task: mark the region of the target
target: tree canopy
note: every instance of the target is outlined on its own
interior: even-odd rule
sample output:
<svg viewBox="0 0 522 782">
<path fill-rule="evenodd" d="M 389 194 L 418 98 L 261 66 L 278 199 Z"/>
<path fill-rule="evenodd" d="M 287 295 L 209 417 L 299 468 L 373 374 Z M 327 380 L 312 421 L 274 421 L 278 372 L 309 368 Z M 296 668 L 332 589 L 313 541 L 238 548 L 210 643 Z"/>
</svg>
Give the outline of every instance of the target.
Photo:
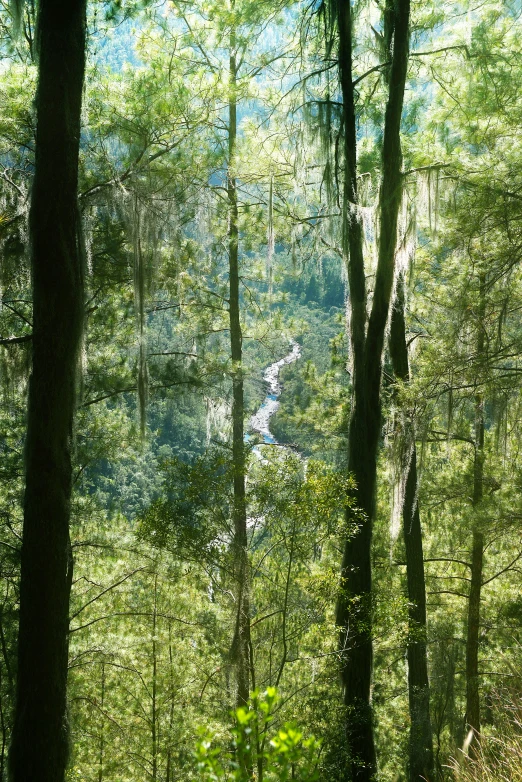
<svg viewBox="0 0 522 782">
<path fill-rule="evenodd" d="M 405 0 L 226 0 L 26 0 L 0 0 L 0 647 L 0 779 L 12 782 L 208 782 L 212 780 L 358 782 L 520 779 L 522 674 L 522 463 L 520 454 L 522 381 L 522 97 L 522 8 L 516 0 L 428 3 Z"/>
</svg>

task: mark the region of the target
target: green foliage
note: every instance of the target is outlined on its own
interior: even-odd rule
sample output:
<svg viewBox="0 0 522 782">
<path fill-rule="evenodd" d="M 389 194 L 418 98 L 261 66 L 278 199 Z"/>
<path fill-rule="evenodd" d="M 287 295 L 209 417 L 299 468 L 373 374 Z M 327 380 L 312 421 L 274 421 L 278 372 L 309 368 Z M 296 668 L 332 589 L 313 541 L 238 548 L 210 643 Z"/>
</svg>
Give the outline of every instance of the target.
<svg viewBox="0 0 522 782">
<path fill-rule="evenodd" d="M 293 722 L 278 728 L 273 725 L 278 703 L 276 689 L 270 686 L 264 693 L 252 692 L 249 708 L 239 708 L 232 715 L 235 724 L 230 731 L 229 743 L 232 748 L 231 752 L 213 745 L 213 734 L 206 733 L 196 745 L 197 779 L 203 782 L 214 782 L 218 780 L 235 780 L 239 782 L 247 782 L 253 778 L 252 763 L 256 767 L 258 775 L 262 769 L 263 778 L 270 782 L 294 779 L 304 782 L 313 782 L 319 779 L 318 765 L 320 752 L 320 743 L 312 736 L 306 739 Z"/>
<path fill-rule="evenodd" d="M 522 725 L 518 690 L 512 686 L 501 690 L 497 688 L 490 697 L 489 713 L 492 726 L 480 736 L 479 741 L 468 736 L 461 751 L 451 760 L 450 768 L 458 782 L 492 782 L 498 780 L 510 780 L 510 782 L 519 782 L 522 778 Z M 520 676 L 514 671 L 516 681 L 520 684 Z"/>
<path fill-rule="evenodd" d="M 110 781 L 250 779 L 261 761 L 265 779 L 346 779 L 345 710 L 338 682 L 340 650 L 334 616 L 343 538 L 357 533 L 358 517 L 346 468 L 350 377 L 338 195 L 343 173 L 343 125 L 335 61 L 324 58 L 324 17 L 283 2 L 238 0 L 234 3 L 117 1 L 90 4 L 91 46 L 83 116 L 80 199 L 86 246 L 86 335 L 79 381 L 72 533 L 75 560 L 70 643 L 70 710 L 74 744 L 69 779 Z M 479 8 L 460 3 L 415 4 L 408 97 L 403 116 L 405 195 L 400 228 L 400 261 L 409 274 L 407 318 L 412 379 L 389 387 L 391 365 L 384 364 L 386 404 L 373 546 L 374 702 L 381 778 L 385 782 L 404 778 L 408 713 L 405 648 L 408 636 L 404 546 L 392 520 L 390 489 L 403 408 L 417 431 L 420 506 L 427 582 L 431 712 L 439 777 L 448 776 L 448 758 L 459 757 L 454 776 L 479 779 L 518 778 L 520 715 L 512 708 L 519 694 L 521 603 L 520 598 L 522 277 L 521 272 L 520 10 L 517 4 L 489 0 Z M 0 4 L 2 66 L 0 84 L 0 337 L 27 340 L 0 345 L 0 572 L 3 588 L 0 605 L 1 776 L 12 719 L 23 493 L 24 412 L 30 363 L 31 297 L 27 219 L 35 137 L 32 3 L 14 39 L 7 1 Z M 234 31 L 239 65 L 236 175 L 238 180 L 245 423 L 266 395 L 261 371 L 286 353 L 289 336 L 300 341 L 302 358 L 281 370 L 282 395 L 269 427 L 281 445 L 248 444 L 248 559 L 251 576 L 251 665 L 258 689 L 249 708 L 229 715 L 235 697 L 230 660 L 235 603 L 229 545 L 233 533 L 230 434 L 231 368 L 228 352 L 226 163 L 229 46 Z M 375 210 L 379 189 L 384 91 L 379 3 L 353 3 L 360 211 L 369 259 L 375 251 Z M 485 540 L 480 630 L 480 682 L 484 740 L 481 758 L 463 761 L 458 752 L 465 737 L 465 644 L 472 529 L 481 529 Z M 484 496 L 479 508 L 473 506 L 476 395 L 484 397 Z M 142 351 L 149 374 L 147 428 L 140 439 L 136 387 Z M 137 244 L 143 260 L 142 315 L 133 282 Z M 499 681 L 514 684 L 509 697 L 498 697 Z M 195 772 L 193 749 L 201 726 L 210 729 L 199 742 Z M 479 317 L 481 278 L 485 283 L 485 309 Z M 476 350 L 478 330 L 485 336 L 482 356 Z"/>
<path fill-rule="evenodd" d="M 230 531 L 233 469 L 230 457 L 224 449 L 213 448 L 189 464 L 179 459 L 166 460 L 163 465 L 166 477 L 161 498 L 150 505 L 140 519 L 138 534 L 139 539 L 147 540 L 160 548 L 168 548 L 182 557 L 213 558 L 222 546 L 221 536 Z"/>
</svg>

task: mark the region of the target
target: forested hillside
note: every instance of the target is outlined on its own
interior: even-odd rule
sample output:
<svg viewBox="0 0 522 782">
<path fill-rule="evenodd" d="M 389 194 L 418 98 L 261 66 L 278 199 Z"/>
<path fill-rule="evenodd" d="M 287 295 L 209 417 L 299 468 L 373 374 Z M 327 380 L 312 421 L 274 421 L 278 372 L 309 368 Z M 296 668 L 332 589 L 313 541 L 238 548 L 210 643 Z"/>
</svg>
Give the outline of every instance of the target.
<svg viewBox="0 0 522 782">
<path fill-rule="evenodd" d="M 0 0 L 0 782 L 277 782 L 521 781 L 522 777 L 522 99 L 522 6 L 519 1 L 333 0 Z"/>
</svg>

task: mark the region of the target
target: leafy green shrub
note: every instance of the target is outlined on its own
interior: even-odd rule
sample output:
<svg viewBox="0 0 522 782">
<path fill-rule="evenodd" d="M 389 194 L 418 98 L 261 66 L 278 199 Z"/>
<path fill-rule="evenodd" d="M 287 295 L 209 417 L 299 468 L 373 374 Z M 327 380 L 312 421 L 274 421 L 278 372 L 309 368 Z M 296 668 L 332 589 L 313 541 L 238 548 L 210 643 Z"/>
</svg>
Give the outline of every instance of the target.
<svg viewBox="0 0 522 782">
<path fill-rule="evenodd" d="M 266 782 L 285 782 L 290 779 L 302 782 L 314 782 L 319 779 L 317 768 L 320 752 L 320 742 L 312 736 L 305 738 L 295 723 L 287 723 L 278 729 L 273 724 L 276 712 L 277 694 L 275 687 L 270 687 L 261 695 L 257 691 L 252 694 L 248 708 L 238 708 L 232 715 L 234 724 L 230 731 L 229 749 L 213 745 L 214 737 L 207 731 L 196 746 L 197 774 L 195 778 L 199 782 L 216 782 L 223 780 L 238 782 L 250 782 L 254 780 Z"/>
</svg>

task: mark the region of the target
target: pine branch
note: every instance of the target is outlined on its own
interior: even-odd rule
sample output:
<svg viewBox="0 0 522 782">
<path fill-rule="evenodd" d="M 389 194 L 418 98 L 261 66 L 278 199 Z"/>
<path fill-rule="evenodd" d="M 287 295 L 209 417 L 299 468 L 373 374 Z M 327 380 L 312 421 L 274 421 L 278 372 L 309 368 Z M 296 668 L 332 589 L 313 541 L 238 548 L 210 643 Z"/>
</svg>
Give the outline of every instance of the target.
<svg viewBox="0 0 522 782">
<path fill-rule="evenodd" d="M 17 337 L 14 336 L 6 338 L 0 338 L 0 346 L 5 346 L 3 347 L 9 346 L 15 344 L 19 344 L 28 342 L 32 340 L 32 334 L 27 334 L 29 335 L 25 335 Z"/>
</svg>

